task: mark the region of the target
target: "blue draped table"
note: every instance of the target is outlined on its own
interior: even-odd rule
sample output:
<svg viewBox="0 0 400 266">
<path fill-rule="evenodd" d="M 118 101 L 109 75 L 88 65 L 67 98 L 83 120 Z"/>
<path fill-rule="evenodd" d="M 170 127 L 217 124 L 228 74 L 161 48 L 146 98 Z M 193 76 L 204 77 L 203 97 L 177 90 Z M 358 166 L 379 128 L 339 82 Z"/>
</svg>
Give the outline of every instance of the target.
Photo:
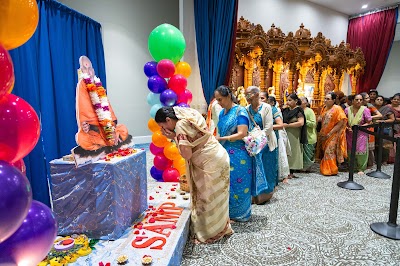
<svg viewBox="0 0 400 266">
<path fill-rule="evenodd" d="M 107 162 L 103 160 L 77 168 L 73 162 L 66 162 L 61 159 L 57 159 L 50 162 L 51 172 L 51 184 L 52 208 L 58 223 L 58 235 L 70 235 L 74 233 L 84 233 L 90 238 L 109 240 L 117 240 L 124 232 L 147 208 L 147 185 L 146 162 L 146 152 L 140 149 L 136 154 L 120 158 L 115 158 Z"/>
</svg>

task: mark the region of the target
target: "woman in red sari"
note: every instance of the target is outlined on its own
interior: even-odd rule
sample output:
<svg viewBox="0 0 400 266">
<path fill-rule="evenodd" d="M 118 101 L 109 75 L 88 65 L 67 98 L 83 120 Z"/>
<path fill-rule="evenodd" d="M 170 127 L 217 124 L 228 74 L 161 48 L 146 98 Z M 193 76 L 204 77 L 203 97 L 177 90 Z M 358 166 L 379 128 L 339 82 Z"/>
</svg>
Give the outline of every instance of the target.
<svg viewBox="0 0 400 266">
<path fill-rule="evenodd" d="M 347 157 L 347 153 L 345 133 L 347 118 L 343 110 L 340 106 L 334 104 L 337 96 L 334 92 L 328 92 L 325 97 L 325 107 L 317 120 L 322 123 L 321 129 L 318 137 L 320 142 L 323 153 L 323 157 L 320 163 L 320 170 L 323 175 L 336 175 L 338 172 L 338 163 L 343 163 L 345 158 Z"/>
</svg>

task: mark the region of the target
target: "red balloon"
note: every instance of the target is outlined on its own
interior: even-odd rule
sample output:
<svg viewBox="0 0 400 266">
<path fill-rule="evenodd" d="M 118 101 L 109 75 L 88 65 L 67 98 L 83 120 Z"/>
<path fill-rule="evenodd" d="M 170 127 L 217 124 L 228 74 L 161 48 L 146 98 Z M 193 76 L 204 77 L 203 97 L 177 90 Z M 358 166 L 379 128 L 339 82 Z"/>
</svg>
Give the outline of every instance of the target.
<svg viewBox="0 0 400 266">
<path fill-rule="evenodd" d="M 0 159 L 10 163 L 14 163 L 21 159 L 31 152 L 37 143 L 40 135 L 40 121 L 35 111 L 26 101 L 19 97 L 12 94 L 7 94 L 0 99 Z"/>
<path fill-rule="evenodd" d="M 171 60 L 167 59 L 162 59 L 164 60 L 159 61 L 157 65 L 157 71 L 159 75 L 160 76 L 164 78 L 169 78 L 173 76 L 175 72 L 175 66 L 173 62 Z"/>
<path fill-rule="evenodd" d="M 11 57 L 6 49 L 1 45 L 0 46 L 0 99 L 3 95 L 7 94 L 11 87 L 13 86 L 14 82 L 14 72 L 13 65 Z"/>
<path fill-rule="evenodd" d="M 180 103 L 184 103 L 190 105 L 190 104 L 192 101 L 193 96 L 192 95 L 191 91 L 190 91 L 187 89 L 185 89 L 182 93 L 178 94 L 178 98 L 177 101 L 178 105 Z"/>
<path fill-rule="evenodd" d="M 164 170 L 172 166 L 172 161 L 167 158 L 162 154 L 159 154 L 155 156 L 153 162 L 155 167 L 160 170 Z"/>
<path fill-rule="evenodd" d="M 165 183 L 166 182 L 179 182 L 179 179 L 180 175 L 178 170 L 174 168 L 169 168 L 165 169 L 162 176 Z"/>
<path fill-rule="evenodd" d="M 186 89 L 187 85 L 187 80 L 183 75 L 177 74 L 173 76 L 172 76 L 169 81 L 168 83 L 168 87 L 175 92 L 178 96 L 179 98 L 179 94 L 183 92 Z"/>
</svg>

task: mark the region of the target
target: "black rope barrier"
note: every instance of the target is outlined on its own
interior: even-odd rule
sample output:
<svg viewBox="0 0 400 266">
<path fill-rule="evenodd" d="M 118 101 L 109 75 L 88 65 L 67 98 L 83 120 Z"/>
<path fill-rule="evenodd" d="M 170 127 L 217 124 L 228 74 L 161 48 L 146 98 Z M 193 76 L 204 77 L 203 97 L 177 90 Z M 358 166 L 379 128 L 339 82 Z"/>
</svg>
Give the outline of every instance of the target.
<svg viewBox="0 0 400 266">
<path fill-rule="evenodd" d="M 372 223 L 370 226 L 371 230 L 378 234 L 388 238 L 396 240 L 400 240 L 400 227 L 397 223 L 398 207 L 399 197 L 400 175 L 400 137 L 396 141 L 396 152 L 393 179 L 392 185 L 390 206 L 389 215 L 389 222 L 384 222 Z"/>
<path fill-rule="evenodd" d="M 353 135 L 352 136 L 352 141 L 351 156 L 349 162 L 349 177 L 347 181 L 337 183 L 338 186 L 346 189 L 355 190 L 363 190 L 364 188 L 363 186 L 353 181 L 354 172 L 355 160 L 355 155 L 357 140 L 359 128 L 359 126 L 355 125 L 352 128 Z"/>
<path fill-rule="evenodd" d="M 378 234 L 391 239 L 400 240 L 400 227 L 397 223 L 398 210 L 400 183 L 400 138 L 395 138 L 394 136 L 384 135 L 383 130 L 385 128 L 392 127 L 392 132 L 394 132 L 394 124 L 400 124 L 400 122 L 396 121 L 390 123 L 382 122 L 375 124 L 364 126 L 360 126 L 356 125 L 352 127 L 353 135 L 349 166 L 349 176 L 348 180 L 337 184 L 340 187 L 352 190 L 361 190 L 365 187 L 353 181 L 355 161 L 355 155 L 358 133 L 361 131 L 377 137 L 378 145 L 378 150 L 377 167 L 376 171 L 371 172 L 367 174 L 369 176 L 386 179 L 391 177 L 381 171 L 382 158 L 383 140 L 393 141 L 396 146 L 396 151 L 393 176 L 389 214 L 389 222 L 384 222 L 372 223 L 370 226 L 371 230 Z M 374 127 L 374 131 L 367 130 Z M 374 132 L 376 127 L 378 132 Z"/>
<path fill-rule="evenodd" d="M 385 128 L 383 123 L 379 123 L 378 132 L 378 136 L 376 140 L 377 140 L 378 144 L 378 155 L 376 159 L 376 170 L 368 173 L 366 175 L 377 178 L 382 179 L 389 179 L 391 176 L 381 171 L 382 162 L 383 148 L 383 143 L 384 137 L 383 139 L 384 133 L 384 128 Z"/>
</svg>

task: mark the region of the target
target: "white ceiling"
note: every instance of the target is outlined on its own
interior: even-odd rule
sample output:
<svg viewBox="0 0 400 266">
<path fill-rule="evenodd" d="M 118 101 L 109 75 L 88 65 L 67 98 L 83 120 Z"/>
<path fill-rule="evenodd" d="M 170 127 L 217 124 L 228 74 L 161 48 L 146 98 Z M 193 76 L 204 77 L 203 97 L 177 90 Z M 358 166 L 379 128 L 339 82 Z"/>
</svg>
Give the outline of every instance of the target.
<svg viewBox="0 0 400 266">
<path fill-rule="evenodd" d="M 328 8 L 348 15 L 353 15 L 363 13 L 374 10 L 374 9 L 379 8 L 390 6 L 400 2 L 399 0 L 306 0 Z M 365 4 L 369 5 L 365 10 L 361 8 Z"/>
</svg>

